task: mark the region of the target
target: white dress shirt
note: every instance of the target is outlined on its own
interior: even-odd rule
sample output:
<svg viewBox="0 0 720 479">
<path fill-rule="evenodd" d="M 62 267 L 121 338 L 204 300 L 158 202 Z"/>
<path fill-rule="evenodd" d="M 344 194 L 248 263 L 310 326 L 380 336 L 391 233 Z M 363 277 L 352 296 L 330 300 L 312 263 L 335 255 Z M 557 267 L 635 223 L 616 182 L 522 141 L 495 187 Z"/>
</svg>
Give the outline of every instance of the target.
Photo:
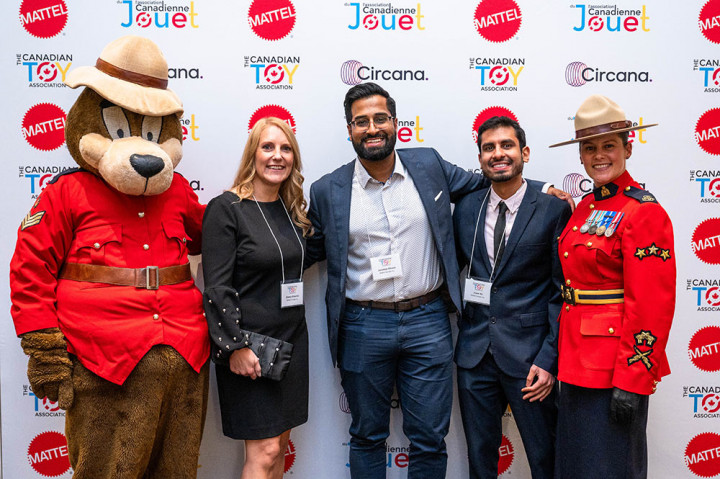
<svg viewBox="0 0 720 479">
<path fill-rule="evenodd" d="M 499 203 L 503 200 L 508 209 L 506 213 L 506 223 L 504 241 L 507 242 L 519 209 L 527 189 L 527 182 L 523 179 L 521 187 L 509 198 L 504 201 L 491 187 L 489 195 L 484 232 L 485 242 L 489 259 L 491 265 L 494 265 L 495 255 L 494 234 L 494 230 L 497 219 L 499 215 Z"/>
</svg>

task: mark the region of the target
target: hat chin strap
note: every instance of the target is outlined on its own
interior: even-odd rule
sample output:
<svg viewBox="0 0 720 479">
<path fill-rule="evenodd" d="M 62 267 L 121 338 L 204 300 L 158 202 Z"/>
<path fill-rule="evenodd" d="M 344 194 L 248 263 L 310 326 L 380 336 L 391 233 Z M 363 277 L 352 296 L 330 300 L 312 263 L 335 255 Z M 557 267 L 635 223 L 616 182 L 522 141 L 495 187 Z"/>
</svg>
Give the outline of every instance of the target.
<svg viewBox="0 0 720 479">
<path fill-rule="evenodd" d="M 576 130 L 576 134 L 575 138 L 578 139 L 583 138 L 588 136 L 614 132 L 614 131 L 626 128 L 632 127 L 632 122 L 628 120 L 624 120 L 626 121 L 613 122 L 595 126 L 579 130 Z"/>
<path fill-rule="evenodd" d="M 115 78 L 137 84 L 142 86 L 166 90 L 168 85 L 168 80 L 158 78 L 143 74 L 120 68 L 98 57 L 95 67 L 100 71 Z"/>
</svg>

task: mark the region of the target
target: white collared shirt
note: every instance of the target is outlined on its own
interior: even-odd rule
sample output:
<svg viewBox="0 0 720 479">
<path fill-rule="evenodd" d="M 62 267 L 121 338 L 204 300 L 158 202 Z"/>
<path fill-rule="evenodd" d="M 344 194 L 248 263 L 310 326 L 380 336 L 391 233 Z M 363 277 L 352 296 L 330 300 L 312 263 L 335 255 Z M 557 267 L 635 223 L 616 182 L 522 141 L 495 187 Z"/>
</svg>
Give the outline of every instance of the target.
<svg viewBox="0 0 720 479">
<path fill-rule="evenodd" d="M 511 231 L 519 208 L 527 189 L 527 182 L 523 179 L 522 184 L 518 190 L 508 199 L 504 200 L 497 195 L 492 187 L 490 188 L 484 232 L 485 242 L 491 266 L 494 264 L 495 255 L 494 240 L 494 232 L 495 224 L 499 215 L 499 205 L 500 201 L 504 201 L 508 209 L 506 213 L 506 223 L 504 239 L 506 243 Z"/>
<path fill-rule="evenodd" d="M 349 233 L 346 297 L 358 301 L 371 301 L 394 302 L 421 296 L 438 288 L 442 283 L 441 265 L 425 210 L 413 181 L 400 160 L 396 150 L 394 171 L 384 184 L 372 178 L 360 161 L 356 158 L 352 185 Z M 370 258 L 398 253 L 400 257 L 403 273 L 401 277 L 377 281 L 373 281 Z"/>
</svg>

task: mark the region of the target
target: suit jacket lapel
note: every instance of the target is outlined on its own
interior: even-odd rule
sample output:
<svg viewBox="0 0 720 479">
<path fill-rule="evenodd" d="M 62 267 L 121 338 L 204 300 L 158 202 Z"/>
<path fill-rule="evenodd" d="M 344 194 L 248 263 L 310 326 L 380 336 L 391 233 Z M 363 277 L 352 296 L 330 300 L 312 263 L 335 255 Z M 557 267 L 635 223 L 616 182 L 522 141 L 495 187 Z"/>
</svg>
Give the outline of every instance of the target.
<svg viewBox="0 0 720 479">
<path fill-rule="evenodd" d="M 349 221 L 354 169 L 354 162 L 351 162 L 343 169 L 338 174 L 333 181 L 331 194 L 333 207 L 331 211 L 337 236 L 340 263 L 341 262 L 339 271 L 346 272 L 347 268 L 347 264 L 349 241 Z M 342 288 L 344 289 L 344 282 L 345 276 L 343 273 L 342 278 Z"/>
<path fill-rule="evenodd" d="M 438 235 L 439 225 L 434 195 L 438 193 L 435 189 L 430 181 L 424 164 L 416 159 L 412 151 L 403 151 L 402 158 L 398 153 L 396 160 L 400 160 L 411 177 L 424 207 L 431 229 L 436 247 L 441 258 L 444 252 L 443 244 Z M 442 194 L 449 194 L 447 191 Z"/>
<path fill-rule="evenodd" d="M 530 221 L 535 211 L 536 206 L 537 193 L 534 189 L 527 187 L 516 217 L 509 237 L 507 241 L 501 262 L 496 268 L 495 274 L 496 278 L 500 274 L 512 255 L 519 241 Z"/>
</svg>

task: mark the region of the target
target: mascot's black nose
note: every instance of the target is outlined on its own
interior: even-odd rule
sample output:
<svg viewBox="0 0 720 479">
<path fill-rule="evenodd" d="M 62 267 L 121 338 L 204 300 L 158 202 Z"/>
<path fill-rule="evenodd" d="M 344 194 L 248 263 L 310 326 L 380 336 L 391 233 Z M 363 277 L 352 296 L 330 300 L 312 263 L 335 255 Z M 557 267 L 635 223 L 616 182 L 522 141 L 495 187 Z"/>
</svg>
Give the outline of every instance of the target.
<svg viewBox="0 0 720 479">
<path fill-rule="evenodd" d="M 151 155 L 143 155 L 133 154 L 130 158 L 130 162 L 133 168 L 142 176 L 146 178 L 150 178 L 164 169 L 164 163 L 161 158 Z"/>
</svg>

